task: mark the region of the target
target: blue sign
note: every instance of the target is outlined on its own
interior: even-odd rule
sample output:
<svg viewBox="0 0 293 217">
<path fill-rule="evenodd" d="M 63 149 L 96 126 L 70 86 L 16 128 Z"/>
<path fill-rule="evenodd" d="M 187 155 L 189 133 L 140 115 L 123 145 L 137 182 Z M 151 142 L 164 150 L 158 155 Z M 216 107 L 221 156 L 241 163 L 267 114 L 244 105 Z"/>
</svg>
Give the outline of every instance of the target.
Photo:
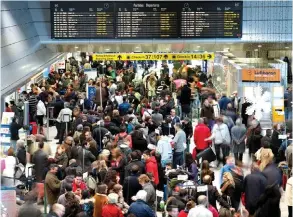
<svg viewBox="0 0 293 217">
<path fill-rule="evenodd" d="M 48 67 L 44 69 L 43 72 L 43 78 L 48 78 L 49 76 L 50 71 L 50 67 Z"/>
<path fill-rule="evenodd" d="M 96 92 L 96 88 L 93 86 L 88 86 L 88 91 L 87 89 L 88 95 L 88 99 L 92 101 L 95 99 Z"/>
</svg>

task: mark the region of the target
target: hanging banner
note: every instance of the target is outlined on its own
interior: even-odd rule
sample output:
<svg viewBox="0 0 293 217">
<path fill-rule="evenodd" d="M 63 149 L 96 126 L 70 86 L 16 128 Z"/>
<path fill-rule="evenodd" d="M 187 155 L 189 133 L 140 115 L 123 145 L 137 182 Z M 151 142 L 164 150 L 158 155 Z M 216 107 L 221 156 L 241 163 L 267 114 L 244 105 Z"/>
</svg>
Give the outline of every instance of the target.
<svg viewBox="0 0 293 217">
<path fill-rule="evenodd" d="M 242 69 L 242 82 L 280 82 L 281 79 L 280 74 L 280 69 L 270 68 L 264 69 L 260 69 L 253 68 L 249 69 Z"/>
<path fill-rule="evenodd" d="M 94 61 L 99 60 L 112 61 L 123 60 L 121 61 L 130 60 L 181 60 L 210 60 L 214 59 L 214 53 L 208 52 L 210 53 L 135 53 L 131 53 L 127 54 L 127 53 L 107 54 L 93 54 L 92 56 Z"/>
</svg>

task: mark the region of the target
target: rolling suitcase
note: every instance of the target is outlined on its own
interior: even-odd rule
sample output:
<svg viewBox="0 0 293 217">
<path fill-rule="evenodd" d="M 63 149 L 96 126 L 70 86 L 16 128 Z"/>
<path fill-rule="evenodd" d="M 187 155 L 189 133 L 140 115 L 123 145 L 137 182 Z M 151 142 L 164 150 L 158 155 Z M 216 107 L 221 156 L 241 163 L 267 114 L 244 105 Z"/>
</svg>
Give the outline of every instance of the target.
<svg viewBox="0 0 293 217">
<path fill-rule="evenodd" d="M 211 147 L 208 147 L 208 148 L 201 152 L 196 155 L 197 162 L 199 162 L 200 158 L 201 160 L 202 161 L 207 160 L 209 163 L 216 160 L 216 155 Z"/>
</svg>

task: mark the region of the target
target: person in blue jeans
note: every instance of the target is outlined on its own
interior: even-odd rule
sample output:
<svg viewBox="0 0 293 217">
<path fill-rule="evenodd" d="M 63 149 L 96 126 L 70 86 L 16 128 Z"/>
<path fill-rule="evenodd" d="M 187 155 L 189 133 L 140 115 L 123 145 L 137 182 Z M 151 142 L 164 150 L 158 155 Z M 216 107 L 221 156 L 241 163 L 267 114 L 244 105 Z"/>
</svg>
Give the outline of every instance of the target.
<svg viewBox="0 0 293 217">
<path fill-rule="evenodd" d="M 182 125 L 181 123 L 177 123 L 176 122 L 175 127 L 176 134 L 172 142 L 173 144 L 174 149 L 173 160 L 173 168 L 176 168 L 178 164 L 178 166 L 182 166 L 184 163 L 184 151 L 186 147 L 186 135 L 184 131 L 182 129 Z"/>
</svg>

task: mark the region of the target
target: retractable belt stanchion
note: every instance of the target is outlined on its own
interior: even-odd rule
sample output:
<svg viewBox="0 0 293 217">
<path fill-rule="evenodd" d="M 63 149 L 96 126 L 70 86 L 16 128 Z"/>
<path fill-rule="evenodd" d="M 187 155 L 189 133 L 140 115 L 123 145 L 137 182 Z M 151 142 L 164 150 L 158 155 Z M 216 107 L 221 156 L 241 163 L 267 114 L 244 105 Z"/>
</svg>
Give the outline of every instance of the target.
<svg viewBox="0 0 293 217">
<path fill-rule="evenodd" d="M 47 141 L 52 141 L 48 138 L 50 138 L 49 136 L 50 120 L 56 120 L 53 118 L 54 108 L 55 107 L 48 107 L 47 112 Z"/>
<path fill-rule="evenodd" d="M 64 124 L 65 122 L 65 134 L 67 137 L 68 131 L 68 124 L 70 121 L 70 115 L 68 114 L 63 114 L 62 121 Z"/>
</svg>

